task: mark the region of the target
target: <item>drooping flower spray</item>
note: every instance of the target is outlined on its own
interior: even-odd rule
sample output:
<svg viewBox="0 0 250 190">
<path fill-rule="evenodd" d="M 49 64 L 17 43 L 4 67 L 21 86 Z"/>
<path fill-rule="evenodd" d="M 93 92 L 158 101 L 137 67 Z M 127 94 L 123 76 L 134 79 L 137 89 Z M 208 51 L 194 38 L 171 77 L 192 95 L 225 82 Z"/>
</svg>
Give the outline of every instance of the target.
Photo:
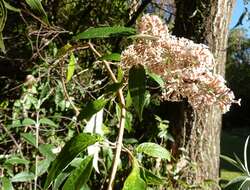
<svg viewBox="0 0 250 190">
<path fill-rule="evenodd" d="M 137 24 L 137 29 L 141 37 L 135 40 L 135 42 L 123 51 L 121 63 L 124 68 L 128 69 L 132 66 L 138 64 L 144 65 L 146 67 L 152 72 L 161 76 L 165 83 L 165 90 L 162 94 L 162 99 L 170 101 L 180 101 L 186 98 L 192 107 L 197 110 L 204 110 L 207 106 L 218 105 L 223 112 L 224 113 L 228 111 L 232 103 L 240 103 L 236 101 L 233 93 L 225 84 L 226 82 L 222 76 L 217 74 L 212 73 L 215 63 L 213 55 L 208 48 L 208 47 L 203 44 L 197 44 L 190 40 L 185 38 L 178 38 L 170 34 L 167 27 L 158 16 L 146 14 Z"/>
</svg>

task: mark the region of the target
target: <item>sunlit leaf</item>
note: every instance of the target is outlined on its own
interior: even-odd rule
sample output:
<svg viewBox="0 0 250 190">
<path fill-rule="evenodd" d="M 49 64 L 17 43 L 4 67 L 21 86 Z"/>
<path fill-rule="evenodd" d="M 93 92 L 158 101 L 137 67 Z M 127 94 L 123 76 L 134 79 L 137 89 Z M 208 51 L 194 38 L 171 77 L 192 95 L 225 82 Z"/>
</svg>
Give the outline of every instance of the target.
<svg viewBox="0 0 250 190">
<path fill-rule="evenodd" d="M 224 188 L 227 189 L 229 187 L 234 186 L 239 187 L 242 182 L 243 182 L 249 177 L 247 176 L 240 176 L 238 177 L 237 177 L 233 179 L 226 184 Z M 236 189 L 238 189 L 237 187 Z"/>
<path fill-rule="evenodd" d="M 117 53 L 110 53 L 112 54 L 105 55 L 99 59 L 103 60 L 112 61 L 117 61 L 118 63 L 121 59 L 121 54 Z"/>
<path fill-rule="evenodd" d="M 171 158 L 171 156 L 170 152 L 161 146 L 157 144 L 149 142 L 145 142 L 147 143 L 143 143 L 139 145 L 136 149 L 137 152 L 139 153 L 143 153 L 153 157 L 155 157 L 168 160 L 169 162 Z"/>
<path fill-rule="evenodd" d="M 16 8 L 8 3 L 9 2 L 4 1 L 4 4 L 7 9 L 15 12 L 21 12 L 21 10 L 17 8 Z"/>
<path fill-rule="evenodd" d="M 76 37 L 75 35 L 75 39 L 79 40 L 80 39 L 86 39 L 101 38 L 105 38 L 121 36 L 127 36 L 135 34 L 135 30 L 134 28 L 130 28 L 121 26 L 114 26 L 112 27 L 108 27 L 90 28 L 88 29 L 83 32 L 79 33 Z"/>
<path fill-rule="evenodd" d="M 45 189 L 48 188 L 48 187 L 53 180 L 62 172 L 75 157 L 84 150 L 90 145 L 95 143 L 98 139 L 98 137 L 96 136 L 84 133 L 83 133 L 74 137 L 69 141 L 66 144 L 63 148 L 62 150 L 53 162 L 52 165 L 49 170 L 47 178 L 45 184 Z"/>
<path fill-rule="evenodd" d="M 136 159 L 134 159 L 133 162 L 133 167 L 131 172 L 125 181 L 124 185 L 122 190 L 146 190 L 147 186 L 146 188 L 146 183 L 140 176 L 140 169 L 138 163 Z"/>
<path fill-rule="evenodd" d="M 10 180 L 13 182 L 25 182 L 33 180 L 35 176 L 33 173 L 29 172 L 22 172 L 17 174 Z"/>
<path fill-rule="evenodd" d="M 67 70 L 67 75 L 66 82 L 69 82 L 72 77 L 74 73 L 76 63 L 76 59 L 72 51 L 70 57 L 70 58 Z"/>
<path fill-rule="evenodd" d="M 22 125 L 25 126 L 34 126 L 36 124 L 36 120 L 35 122 L 34 120 L 29 118 L 26 118 L 22 121 Z"/>
<path fill-rule="evenodd" d="M 2 177 L 1 179 L 0 177 L 2 184 L 2 186 L 3 190 L 14 190 L 14 189 L 11 182 L 8 178 L 4 177 Z"/>
<path fill-rule="evenodd" d="M 46 13 L 40 0 L 25 0 L 28 5 L 29 5 L 32 10 L 36 12 L 42 16 L 43 16 L 43 17 L 46 22 L 48 21 L 47 18 L 47 13 Z"/>
<path fill-rule="evenodd" d="M 118 83 L 122 82 L 123 78 L 124 75 L 123 70 L 121 66 L 118 66 L 117 69 L 117 79 Z"/>
<path fill-rule="evenodd" d="M 92 171 L 92 164 L 93 158 L 92 156 L 88 156 L 82 161 L 79 167 L 72 171 L 69 177 L 66 181 L 63 187 L 63 190 L 70 190 L 74 189 L 76 190 L 81 188 L 89 179 L 90 175 Z"/>
<path fill-rule="evenodd" d="M 146 75 L 144 67 L 141 65 L 136 65 L 131 68 L 129 72 L 129 79 L 128 83 L 129 91 L 132 101 L 132 103 L 138 115 L 140 120 L 142 120 L 142 115 L 145 104 L 145 100 L 146 84 Z"/>
</svg>

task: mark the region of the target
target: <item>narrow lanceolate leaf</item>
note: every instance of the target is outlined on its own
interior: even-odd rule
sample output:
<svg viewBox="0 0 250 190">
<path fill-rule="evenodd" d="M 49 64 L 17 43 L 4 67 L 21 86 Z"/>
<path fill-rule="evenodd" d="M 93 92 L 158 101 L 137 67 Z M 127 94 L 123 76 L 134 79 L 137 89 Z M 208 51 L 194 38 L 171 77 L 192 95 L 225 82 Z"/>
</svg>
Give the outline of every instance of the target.
<svg viewBox="0 0 250 190">
<path fill-rule="evenodd" d="M 163 89 L 164 87 L 164 82 L 162 78 L 160 78 L 162 77 L 154 73 L 148 72 L 147 71 L 148 76 L 152 79 Z"/>
<path fill-rule="evenodd" d="M 136 159 L 134 159 L 133 162 L 133 167 L 131 172 L 125 181 L 124 185 L 122 190 L 146 190 L 147 186 L 146 188 L 146 183 L 140 176 L 140 170 L 139 165 Z"/>
<path fill-rule="evenodd" d="M 74 73 L 76 63 L 76 59 L 73 53 L 71 52 L 70 58 L 67 70 L 67 75 L 66 82 L 69 82 L 72 77 Z"/>
<path fill-rule="evenodd" d="M 11 182 L 8 178 L 4 177 L 1 178 L 2 186 L 3 190 L 14 190 L 14 189 Z"/>
<path fill-rule="evenodd" d="M 6 53 L 5 49 L 5 45 L 4 44 L 2 31 L 3 31 L 6 21 L 7 17 L 7 10 L 6 8 L 3 0 L 0 0 L 0 47 L 2 52 L 5 53 Z"/>
<path fill-rule="evenodd" d="M 57 157 L 53 162 L 51 168 L 49 169 L 48 176 L 45 183 L 45 189 L 48 188 L 48 187 L 50 184 L 68 165 L 77 155 L 83 151 L 90 145 L 94 144 L 98 139 L 98 137 L 96 136 L 84 133 L 82 134 L 80 134 L 74 137 L 68 142 L 66 144 L 63 148 L 62 150 Z"/>
<path fill-rule="evenodd" d="M 121 54 L 117 53 L 113 53 L 111 54 L 105 55 L 99 59 L 103 60 L 112 61 L 117 61 L 118 63 L 121 59 Z"/>
<path fill-rule="evenodd" d="M 42 5 L 41 0 L 25 0 L 28 5 L 29 5 L 32 10 L 36 12 L 42 16 L 43 16 L 43 19 L 47 22 L 48 22 L 47 17 L 47 15 Z"/>
<path fill-rule="evenodd" d="M 142 120 L 142 115 L 145 103 L 146 82 L 146 76 L 144 67 L 141 65 L 136 65 L 131 68 L 129 72 L 129 79 L 128 83 L 129 91 L 132 101 L 132 103 L 138 115 L 140 120 Z"/>
<path fill-rule="evenodd" d="M 17 174 L 10 180 L 13 182 L 25 182 L 33 180 L 35 176 L 33 173 L 29 172 L 22 172 Z"/>
<path fill-rule="evenodd" d="M 136 149 L 137 152 L 139 153 L 143 153 L 153 157 L 155 157 L 163 159 L 167 159 L 169 162 L 171 158 L 170 152 L 161 146 L 157 144 L 149 142 L 145 142 L 147 143 L 143 143 L 139 145 Z"/>
<path fill-rule="evenodd" d="M 104 93 L 108 94 L 109 93 L 115 93 L 116 92 L 122 87 L 123 83 L 124 82 L 118 82 L 120 83 L 115 83 L 108 85 L 107 86 L 104 90 Z"/>
<path fill-rule="evenodd" d="M 246 142 L 245 141 L 244 152 L 244 163 L 246 171 L 249 177 L 250 175 L 248 165 L 247 150 L 249 139 L 250 136 L 248 136 Z"/>
<path fill-rule="evenodd" d="M 4 0 L 4 4 L 7 9 L 11 11 L 17 12 L 21 12 L 21 10 L 15 7 L 14 7 L 5 1 Z"/>
<path fill-rule="evenodd" d="M 240 176 L 238 177 L 237 177 L 233 179 L 226 184 L 224 188 L 227 189 L 229 187 L 235 186 L 238 187 L 249 177 L 247 176 Z M 237 188 L 236 188 L 234 189 L 239 189 Z"/>
<path fill-rule="evenodd" d="M 89 179 L 90 175 L 92 171 L 92 164 L 93 158 L 92 156 L 88 156 L 81 162 L 80 166 L 73 171 L 72 170 L 71 174 L 65 183 L 63 187 L 63 190 L 76 190 L 81 189 L 81 187 L 85 184 L 86 184 Z"/>
<path fill-rule="evenodd" d="M 101 98 L 99 99 L 98 99 L 89 103 L 81 110 L 79 115 L 79 119 L 83 119 L 90 120 L 90 119 L 94 114 L 98 112 L 102 109 L 103 109 L 106 104 L 108 101 L 107 99 Z"/>
<path fill-rule="evenodd" d="M 4 28 L 7 18 L 7 9 L 6 8 L 3 0 L 0 0 L 0 32 L 2 32 Z"/>
<path fill-rule="evenodd" d="M 135 29 L 127 27 L 119 26 L 115 26 L 111 27 L 107 27 L 91 28 L 88 29 L 83 32 L 80 33 L 76 36 L 75 37 L 76 40 L 83 39 L 103 38 L 115 37 L 122 36 L 127 36 L 135 34 Z"/>
</svg>

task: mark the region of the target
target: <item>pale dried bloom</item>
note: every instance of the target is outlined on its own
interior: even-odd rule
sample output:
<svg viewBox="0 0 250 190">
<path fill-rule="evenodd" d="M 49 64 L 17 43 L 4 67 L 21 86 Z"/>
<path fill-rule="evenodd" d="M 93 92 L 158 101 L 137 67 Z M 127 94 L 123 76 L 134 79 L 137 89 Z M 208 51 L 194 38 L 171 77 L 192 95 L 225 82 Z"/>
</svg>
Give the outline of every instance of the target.
<svg viewBox="0 0 250 190">
<path fill-rule="evenodd" d="M 138 32 L 142 35 L 156 37 L 154 38 L 140 38 L 136 40 L 134 44 L 128 47 L 122 54 L 122 62 L 123 67 L 128 68 L 136 64 L 140 64 L 146 66 L 150 71 L 159 75 L 164 79 L 166 90 L 162 95 L 163 99 L 170 101 L 180 101 L 184 98 L 187 98 L 189 103 L 193 106 L 194 109 L 201 109 L 215 104 L 219 106 L 223 112 L 228 111 L 232 103 L 240 103 L 234 100 L 235 98 L 233 92 L 228 88 L 226 87 L 224 78 L 211 72 L 215 65 L 214 58 L 208 47 L 202 44 L 197 44 L 190 40 L 185 38 L 178 38 L 169 34 L 167 27 L 158 16 L 145 15 L 137 25 Z"/>
</svg>

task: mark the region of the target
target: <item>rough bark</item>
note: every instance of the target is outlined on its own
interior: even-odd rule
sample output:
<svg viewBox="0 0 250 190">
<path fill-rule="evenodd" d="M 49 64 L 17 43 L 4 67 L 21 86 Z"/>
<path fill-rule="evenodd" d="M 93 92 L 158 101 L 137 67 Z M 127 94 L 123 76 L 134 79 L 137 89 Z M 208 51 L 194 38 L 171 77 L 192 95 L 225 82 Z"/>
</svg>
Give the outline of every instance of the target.
<svg viewBox="0 0 250 190">
<path fill-rule="evenodd" d="M 218 183 L 219 173 L 220 138 L 221 126 L 221 111 L 215 106 L 207 109 L 206 112 L 200 113 L 192 110 L 189 105 L 175 107 L 178 109 L 184 114 L 179 118 L 184 120 L 177 125 L 173 124 L 179 131 L 182 134 L 177 143 L 178 147 L 184 146 L 187 151 L 187 155 L 193 163 L 196 163 L 194 170 L 189 170 L 184 174 L 184 178 L 191 184 L 201 184 L 206 180 L 211 179 Z M 228 29 L 233 6 L 235 0 L 176 0 L 176 14 L 175 27 L 173 31 L 175 35 L 185 37 L 193 40 L 199 43 L 204 43 L 209 46 L 215 57 L 217 65 L 213 72 L 219 74 L 224 75 L 225 69 L 226 52 L 228 35 Z M 179 127 L 180 123 L 182 123 L 183 127 Z M 211 189 L 217 189 L 214 185 Z"/>
</svg>

